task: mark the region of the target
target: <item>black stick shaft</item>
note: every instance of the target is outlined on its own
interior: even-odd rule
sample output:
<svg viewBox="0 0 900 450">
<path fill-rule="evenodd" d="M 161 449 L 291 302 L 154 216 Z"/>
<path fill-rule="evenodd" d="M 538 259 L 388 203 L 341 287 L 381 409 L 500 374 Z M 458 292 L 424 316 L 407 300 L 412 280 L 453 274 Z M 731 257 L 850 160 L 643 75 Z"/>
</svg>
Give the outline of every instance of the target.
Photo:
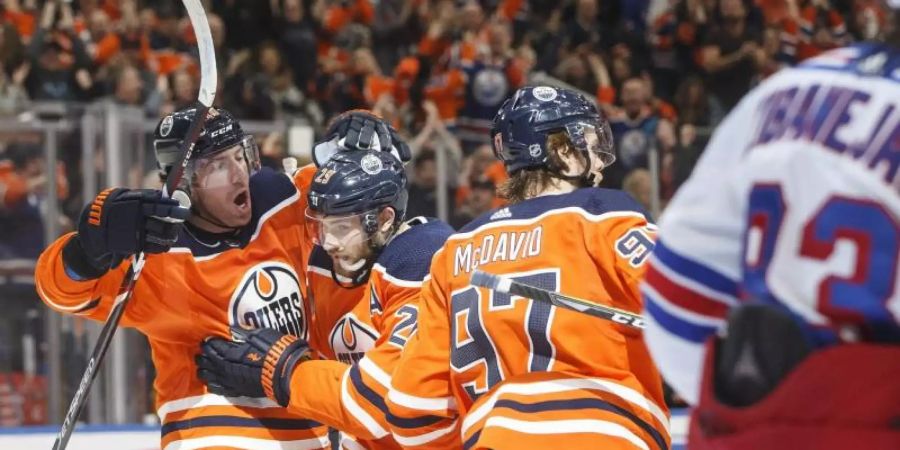
<svg viewBox="0 0 900 450">
<path fill-rule="evenodd" d="M 125 309 L 133 293 L 133 288 L 143 264 L 143 253 L 135 256 L 135 261 L 129 268 L 124 279 L 117 296 L 117 301 L 101 331 L 100 335 L 91 355 L 76 392 L 72 399 L 61 427 L 53 446 L 53 450 L 60 450 L 65 449 L 71 436 L 74 426 L 84 407 L 85 401 L 112 340 L 117 330 Z"/>
<path fill-rule="evenodd" d="M 476 270 L 473 274 L 471 280 L 473 285 L 515 295 L 550 304 L 639 329 L 645 328 L 645 323 L 642 317 L 637 314 L 570 296 L 536 287 L 508 278 Z"/>
<path fill-rule="evenodd" d="M 193 152 L 195 144 L 202 130 L 208 112 L 213 103 L 217 79 L 212 38 L 202 5 L 199 0 L 182 0 L 189 14 L 193 29 L 198 36 L 198 42 L 202 74 L 195 115 L 181 145 L 179 158 L 168 176 L 163 189 L 163 195 L 171 197 L 179 187 L 185 174 L 185 170 Z M 64 450 L 70 438 L 75 424 L 82 411 L 87 397 L 117 329 L 141 272 L 145 261 L 144 252 L 139 252 L 134 258 L 121 284 L 112 309 L 101 331 L 77 390 L 71 401 L 59 433 L 52 448 L 54 450 Z"/>
</svg>

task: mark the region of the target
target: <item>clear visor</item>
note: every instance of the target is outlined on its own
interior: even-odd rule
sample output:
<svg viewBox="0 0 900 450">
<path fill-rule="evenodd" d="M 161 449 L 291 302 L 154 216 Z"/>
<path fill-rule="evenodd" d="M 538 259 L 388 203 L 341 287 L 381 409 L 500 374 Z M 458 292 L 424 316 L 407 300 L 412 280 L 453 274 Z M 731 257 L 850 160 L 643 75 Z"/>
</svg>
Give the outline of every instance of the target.
<svg viewBox="0 0 900 450">
<path fill-rule="evenodd" d="M 566 125 L 566 130 L 568 134 L 570 141 L 580 150 L 588 152 L 599 158 L 603 168 L 611 165 L 615 160 L 615 156 L 612 132 L 607 122 L 603 121 L 580 121 Z"/>
<path fill-rule="evenodd" d="M 189 165 L 191 176 L 191 183 L 193 187 L 203 189 L 212 189 L 243 184 L 247 185 L 251 175 L 258 171 L 260 164 L 258 149 L 252 136 L 245 136 L 239 144 L 225 150 L 192 161 Z"/>
<path fill-rule="evenodd" d="M 376 211 L 369 211 L 357 214 L 347 215 L 323 215 L 307 207 L 306 214 L 306 224 L 308 235 L 315 245 L 321 246 L 327 251 L 338 251 L 345 248 L 351 248 L 368 241 L 372 238 L 365 230 L 365 223 L 367 216 L 371 219 L 378 216 Z"/>
</svg>

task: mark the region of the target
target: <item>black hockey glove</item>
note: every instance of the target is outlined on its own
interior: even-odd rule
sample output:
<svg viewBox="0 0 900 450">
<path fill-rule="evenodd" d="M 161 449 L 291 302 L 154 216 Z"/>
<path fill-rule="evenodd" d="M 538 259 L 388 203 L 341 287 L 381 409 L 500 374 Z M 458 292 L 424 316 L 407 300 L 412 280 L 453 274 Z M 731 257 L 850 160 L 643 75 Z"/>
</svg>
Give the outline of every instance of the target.
<svg viewBox="0 0 900 450">
<path fill-rule="evenodd" d="M 391 125 L 369 111 L 359 110 L 351 110 L 340 115 L 333 119 L 325 133 L 325 140 L 315 145 L 312 154 L 313 161 L 316 167 L 322 167 L 337 151 L 375 150 L 373 138 L 377 138 L 378 146 L 381 151 L 389 151 L 403 163 L 410 161 L 412 157 L 410 148 Z M 336 145 L 339 140 L 341 145 Z"/>
<path fill-rule="evenodd" d="M 287 335 L 272 329 L 261 329 L 250 331 L 239 329 L 233 329 L 233 333 L 239 338 L 244 338 L 243 342 L 231 341 L 219 338 L 208 339 L 201 344 L 201 352 L 196 358 L 198 377 L 205 382 L 210 392 L 227 396 L 267 397 L 286 407 L 290 400 L 290 382 L 292 373 L 298 364 L 310 358 L 310 349 L 306 342 L 292 335 Z"/>
<path fill-rule="evenodd" d="M 68 242 L 63 250 L 63 256 L 66 267 L 83 279 L 92 279 L 101 276 L 125 258 L 140 251 L 151 253 L 164 253 L 176 242 L 181 225 L 190 215 L 189 209 L 180 206 L 177 200 L 163 197 L 160 190 L 132 190 L 120 188 L 102 191 L 82 212 L 77 227 L 77 235 Z"/>
</svg>

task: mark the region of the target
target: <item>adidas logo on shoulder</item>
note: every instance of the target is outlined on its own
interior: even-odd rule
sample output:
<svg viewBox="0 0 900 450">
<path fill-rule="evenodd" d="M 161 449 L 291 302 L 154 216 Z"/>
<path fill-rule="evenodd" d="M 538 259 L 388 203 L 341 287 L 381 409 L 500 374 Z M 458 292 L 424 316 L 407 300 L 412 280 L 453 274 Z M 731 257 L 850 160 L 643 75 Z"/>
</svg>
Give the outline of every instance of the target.
<svg viewBox="0 0 900 450">
<path fill-rule="evenodd" d="M 512 213 L 510 211 L 508 207 L 503 207 L 494 213 L 490 216 L 490 220 L 493 220 L 504 219 L 512 217 Z"/>
</svg>

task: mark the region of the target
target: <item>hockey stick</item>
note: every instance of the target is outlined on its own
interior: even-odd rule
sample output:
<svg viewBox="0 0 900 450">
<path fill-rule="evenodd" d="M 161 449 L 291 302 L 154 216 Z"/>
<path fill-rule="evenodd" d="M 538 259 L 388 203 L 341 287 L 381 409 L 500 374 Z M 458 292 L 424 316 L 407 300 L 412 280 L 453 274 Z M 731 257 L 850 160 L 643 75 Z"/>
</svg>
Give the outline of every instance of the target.
<svg viewBox="0 0 900 450">
<path fill-rule="evenodd" d="M 177 189 L 181 182 L 196 141 L 202 129 L 209 109 L 212 105 L 216 91 L 217 77 L 214 48 L 208 21 L 200 0 L 182 0 L 187 11 L 198 43 L 201 69 L 201 79 L 195 115 L 185 137 L 181 143 L 179 159 L 173 167 L 163 188 L 163 195 L 176 199 L 184 207 L 190 207 L 190 200 L 186 193 Z M 75 423 L 83 409 L 85 401 L 118 326 L 138 280 L 145 262 L 145 254 L 141 251 L 132 257 L 132 261 L 114 300 L 113 306 L 99 336 L 75 394 L 72 399 L 63 422 L 52 449 L 57 450 L 65 449 L 71 436 Z"/>
<path fill-rule="evenodd" d="M 476 269 L 471 276 L 471 285 L 487 288 L 497 292 L 519 296 L 579 312 L 635 328 L 641 329 L 645 328 L 645 322 L 640 315 L 615 308 L 598 304 L 592 302 L 536 287 L 504 277 L 484 272 Z"/>
</svg>

